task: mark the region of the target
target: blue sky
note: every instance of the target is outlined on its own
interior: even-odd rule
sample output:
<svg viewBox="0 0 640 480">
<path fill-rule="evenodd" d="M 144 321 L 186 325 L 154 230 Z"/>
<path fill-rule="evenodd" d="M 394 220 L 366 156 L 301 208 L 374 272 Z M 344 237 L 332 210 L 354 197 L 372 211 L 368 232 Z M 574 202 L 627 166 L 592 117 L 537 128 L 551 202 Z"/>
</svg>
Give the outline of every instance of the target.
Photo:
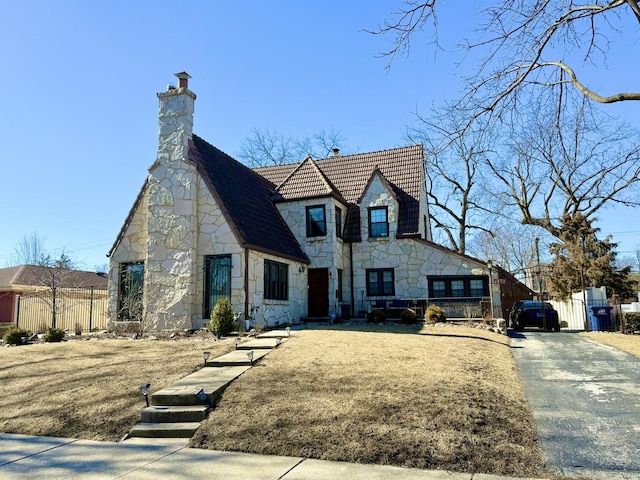
<svg viewBox="0 0 640 480">
<path fill-rule="evenodd" d="M 46 244 L 54 253 L 65 248 L 88 270 L 105 263 L 107 254 L 155 157 L 157 142 L 157 94 L 175 80 L 173 73 L 185 70 L 192 75 L 190 87 L 197 95 L 194 132 L 233 156 L 253 128 L 266 128 L 299 137 L 332 128 L 342 132 L 351 151 L 370 151 L 404 145 L 403 132 L 415 120 L 414 112 L 458 95 L 458 77 L 467 67 L 457 67 L 455 43 L 475 21 L 470 15 L 465 22 L 452 15 L 455 5 L 445 5 L 440 18 L 440 40 L 445 50 L 439 52 L 415 39 L 408 57 L 399 57 L 388 72 L 385 60 L 376 57 L 392 39 L 369 35 L 362 30 L 375 28 L 399 2 L 370 0 L 330 1 L 147 1 L 123 2 L 0 0 L 0 41 L 3 46 L 0 115 L 0 161 L 2 165 L 0 266 L 5 266 L 19 239 L 34 232 L 46 238 Z M 616 45 L 617 54 L 609 58 L 609 71 L 593 70 L 590 78 L 598 87 L 612 71 L 627 90 L 639 89 L 640 72 L 637 39 L 620 39 Z M 623 212 L 608 209 L 601 217 L 602 233 L 613 233 L 623 252 L 633 250 L 640 241 L 640 228 L 636 221 L 638 209 Z M 640 128 L 640 103 L 608 109 Z"/>
</svg>

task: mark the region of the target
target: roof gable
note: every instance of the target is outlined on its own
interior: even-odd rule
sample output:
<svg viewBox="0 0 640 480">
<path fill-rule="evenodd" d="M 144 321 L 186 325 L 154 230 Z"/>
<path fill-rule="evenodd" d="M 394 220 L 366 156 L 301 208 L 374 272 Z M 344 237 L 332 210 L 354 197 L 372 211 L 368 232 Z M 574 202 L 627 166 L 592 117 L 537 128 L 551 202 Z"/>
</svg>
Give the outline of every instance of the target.
<svg viewBox="0 0 640 480">
<path fill-rule="evenodd" d="M 423 146 L 416 145 L 373 152 L 341 156 L 335 156 L 313 162 L 335 190 L 347 203 L 356 205 L 371 178 L 372 172 L 377 168 L 395 193 L 400 206 L 398 234 L 414 234 L 419 232 L 419 211 L 420 193 L 424 183 Z M 302 163 L 258 168 L 254 170 L 275 185 L 281 185 L 294 171 L 298 171 L 300 176 L 307 171 L 310 176 L 311 170 L 298 170 Z M 292 188 L 289 192 L 290 200 L 307 196 L 305 191 L 298 189 L 296 197 Z M 304 185 L 306 179 L 296 178 L 296 185 Z"/>
<path fill-rule="evenodd" d="M 194 134 L 190 146 L 190 154 L 204 180 L 224 211 L 228 221 L 244 246 L 303 262 L 309 262 L 308 258 L 298 243 L 273 202 L 273 198 L 276 193 L 274 184 Z"/>
<path fill-rule="evenodd" d="M 336 189 L 319 168 L 309 155 L 304 161 L 300 163 L 276 189 L 281 198 L 285 200 L 298 199 L 302 197 L 313 197 L 324 196 L 337 193 Z"/>
</svg>

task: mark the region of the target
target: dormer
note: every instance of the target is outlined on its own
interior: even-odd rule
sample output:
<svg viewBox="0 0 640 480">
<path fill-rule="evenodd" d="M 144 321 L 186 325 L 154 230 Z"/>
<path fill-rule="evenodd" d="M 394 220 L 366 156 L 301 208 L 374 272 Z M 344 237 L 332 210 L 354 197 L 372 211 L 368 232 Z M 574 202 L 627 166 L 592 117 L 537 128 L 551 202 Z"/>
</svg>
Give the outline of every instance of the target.
<svg viewBox="0 0 640 480">
<path fill-rule="evenodd" d="M 398 229 L 397 221 L 400 207 L 397 195 L 395 190 L 385 177 L 377 166 L 371 174 L 358 202 L 360 206 L 361 238 L 371 240 L 385 240 L 396 236 Z"/>
</svg>

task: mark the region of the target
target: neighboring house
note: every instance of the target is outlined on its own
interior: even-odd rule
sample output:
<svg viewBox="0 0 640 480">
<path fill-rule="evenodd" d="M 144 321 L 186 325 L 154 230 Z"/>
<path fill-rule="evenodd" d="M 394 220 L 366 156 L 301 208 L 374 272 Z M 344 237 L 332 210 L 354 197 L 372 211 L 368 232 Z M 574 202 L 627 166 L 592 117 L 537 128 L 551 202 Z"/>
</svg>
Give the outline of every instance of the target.
<svg viewBox="0 0 640 480">
<path fill-rule="evenodd" d="M 64 314 L 77 321 L 79 314 L 83 319 L 87 315 L 87 325 L 89 325 L 90 302 L 105 297 L 104 293 L 107 288 L 107 276 L 91 272 L 30 265 L 21 265 L 0 269 L 0 326 L 16 325 L 34 330 L 43 323 L 50 327 L 52 306 L 50 295 L 52 288 L 59 292 L 57 310 L 63 315 L 60 319 L 59 327 L 64 327 Z M 93 314 L 98 314 L 99 308 L 94 308 Z M 73 323 L 65 328 L 74 328 Z"/>
<path fill-rule="evenodd" d="M 189 74 L 178 73 L 179 85 L 158 94 L 160 103 L 158 156 L 110 252 L 110 321 L 142 321 L 148 329 L 198 328 L 205 323 L 218 298 L 229 297 L 235 312 L 267 321 L 297 323 L 301 318 L 357 314 L 375 307 L 417 307 L 421 313 L 429 302 L 476 304 L 489 299 L 489 271 L 484 262 L 454 252 L 431 242 L 422 145 L 417 145 L 376 152 L 342 156 L 336 151 L 334 156 L 319 161 L 308 157 L 299 163 L 251 170 L 192 133 L 195 94 L 188 89 Z M 495 294 L 494 307 L 500 309 L 500 294 Z"/>
</svg>

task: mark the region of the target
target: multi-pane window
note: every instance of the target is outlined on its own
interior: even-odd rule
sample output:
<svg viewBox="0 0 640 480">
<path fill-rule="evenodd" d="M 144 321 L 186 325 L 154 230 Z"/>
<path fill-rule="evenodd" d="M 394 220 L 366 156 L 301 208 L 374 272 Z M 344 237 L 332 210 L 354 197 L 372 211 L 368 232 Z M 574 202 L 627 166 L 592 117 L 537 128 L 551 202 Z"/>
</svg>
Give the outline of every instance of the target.
<svg viewBox="0 0 640 480">
<path fill-rule="evenodd" d="M 383 237 L 387 237 L 389 233 L 388 216 L 387 207 L 373 207 L 368 209 L 369 219 L 369 237 L 376 238 Z"/>
<path fill-rule="evenodd" d="M 394 273 L 393 269 L 367 269 L 366 273 L 367 287 L 367 296 L 394 295 Z"/>
<path fill-rule="evenodd" d="M 306 207 L 306 231 L 307 237 L 326 236 L 326 225 L 325 208 L 321 204 L 320 206 L 310 206 Z"/>
<path fill-rule="evenodd" d="M 231 255 L 221 255 L 219 256 L 209 256 L 205 257 L 205 279 L 204 302 L 204 308 L 203 317 L 208 319 L 218 300 L 224 297 L 231 299 Z"/>
<path fill-rule="evenodd" d="M 451 283 L 451 296 L 456 297 L 464 297 L 465 295 L 465 282 L 462 280 L 451 280 L 450 285 Z"/>
<path fill-rule="evenodd" d="M 470 295 L 473 297 L 479 297 L 484 295 L 485 294 L 484 281 L 481 279 L 472 279 L 469 281 L 470 289 Z"/>
<path fill-rule="evenodd" d="M 142 321 L 143 309 L 144 275 L 144 262 L 130 262 L 120 264 L 120 277 L 118 307 L 118 319 L 123 320 Z"/>
<path fill-rule="evenodd" d="M 288 266 L 289 265 L 269 260 L 264 260 L 264 299 L 283 300 L 288 300 Z"/>
<path fill-rule="evenodd" d="M 335 207 L 335 216 L 336 234 L 338 238 L 342 238 L 343 234 L 342 233 L 342 211 L 339 207 Z"/>
<path fill-rule="evenodd" d="M 429 298 L 459 298 L 484 297 L 489 295 L 488 278 L 483 276 L 470 277 L 429 278 Z"/>
</svg>

